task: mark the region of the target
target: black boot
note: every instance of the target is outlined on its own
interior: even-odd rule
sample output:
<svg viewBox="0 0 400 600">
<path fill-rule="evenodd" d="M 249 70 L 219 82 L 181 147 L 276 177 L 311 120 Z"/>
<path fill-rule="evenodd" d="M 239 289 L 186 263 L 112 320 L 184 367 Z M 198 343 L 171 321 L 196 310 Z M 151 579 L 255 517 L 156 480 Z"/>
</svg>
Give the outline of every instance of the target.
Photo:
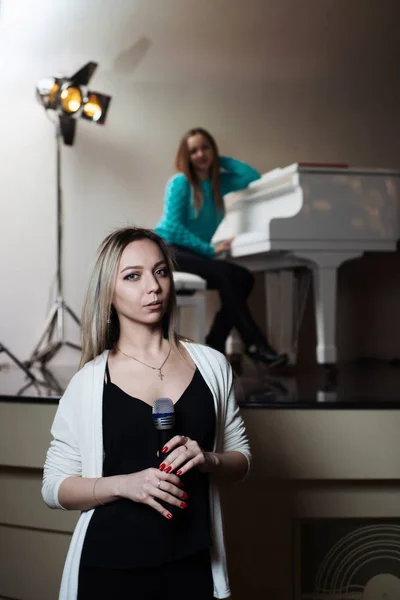
<svg viewBox="0 0 400 600">
<path fill-rule="evenodd" d="M 270 367 L 275 366 L 283 366 L 287 364 L 289 357 L 285 354 L 279 354 L 269 345 L 264 335 L 260 329 L 255 323 L 248 309 L 247 304 L 243 304 L 239 307 L 235 306 L 235 311 L 230 310 L 224 306 L 216 315 L 211 329 L 206 339 L 206 343 L 212 347 L 224 353 L 225 353 L 225 342 L 233 326 L 236 327 L 246 347 L 245 352 L 255 362 L 260 362 Z M 236 372 L 240 372 L 241 368 L 240 364 L 234 363 L 233 366 Z"/>
<path fill-rule="evenodd" d="M 255 363 L 262 363 L 268 367 L 277 366 L 285 366 L 288 362 L 288 356 L 285 354 L 279 354 L 270 346 L 262 331 L 255 323 L 248 309 L 247 305 L 243 305 L 241 311 L 236 311 L 234 324 L 245 344 L 245 352 Z"/>
</svg>

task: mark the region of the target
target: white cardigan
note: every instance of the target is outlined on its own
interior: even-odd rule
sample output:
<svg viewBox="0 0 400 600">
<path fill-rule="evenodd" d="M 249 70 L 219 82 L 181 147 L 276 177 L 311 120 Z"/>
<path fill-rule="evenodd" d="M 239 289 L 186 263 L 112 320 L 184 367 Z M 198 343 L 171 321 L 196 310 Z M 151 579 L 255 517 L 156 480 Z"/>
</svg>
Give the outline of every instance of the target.
<svg viewBox="0 0 400 600">
<path fill-rule="evenodd" d="M 86 364 L 72 379 L 59 403 L 51 431 L 53 438 L 47 453 L 43 476 L 42 495 L 47 505 L 52 508 L 63 508 L 58 501 L 58 494 L 61 483 L 70 476 L 79 476 L 93 478 L 102 476 L 103 458 L 102 400 L 105 369 L 108 350 L 94 360 Z M 243 421 L 234 398 L 232 371 L 228 362 L 222 354 L 208 347 L 192 343 L 182 342 L 192 358 L 212 392 L 216 414 L 216 432 L 214 451 L 219 452 L 236 450 L 242 452 L 250 464 L 250 449 Z M 220 500 L 219 494 L 216 484 L 211 479 L 210 490 L 210 507 L 213 545 L 211 549 L 211 559 L 214 587 L 214 597 L 219 598 L 227 598 L 230 594 L 227 572 Z M 78 576 L 82 549 L 86 531 L 94 509 L 82 512 L 74 531 L 65 564 L 60 591 L 59 600 L 76 600 L 78 588 Z"/>
</svg>

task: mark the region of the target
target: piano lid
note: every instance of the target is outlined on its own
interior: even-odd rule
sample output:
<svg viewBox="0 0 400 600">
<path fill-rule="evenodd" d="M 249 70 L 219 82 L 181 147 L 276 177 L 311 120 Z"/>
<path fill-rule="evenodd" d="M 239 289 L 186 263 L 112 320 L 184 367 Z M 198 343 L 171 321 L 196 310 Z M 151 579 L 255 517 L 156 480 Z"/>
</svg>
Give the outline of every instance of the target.
<svg viewBox="0 0 400 600">
<path fill-rule="evenodd" d="M 250 252 L 341 249 L 348 250 L 393 251 L 400 236 L 400 172 L 392 169 L 374 169 L 294 163 L 286 167 L 274 169 L 252 183 L 245 189 L 225 197 L 226 215 L 213 238 L 213 243 L 233 237 L 232 255 L 237 254 L 241 245 L 244 252 Z"/>
<path fill-rule="evenodd" d="M 372 168 L 350 167 L 343 163 L 324 163 L 298 162 L 289 165 L 283 168 L 276 168 L 262 175 L 260 179 L 256 180 L 249 185 L 247 189 L 253 189 L 273 181 L 286 178 L 296 173 L 342 174 L 347 175 L 353 175 L 374 176 L 378 175 L 395 176 L 400 176 L 400 170 L 380 168 Z"/>
</svg>

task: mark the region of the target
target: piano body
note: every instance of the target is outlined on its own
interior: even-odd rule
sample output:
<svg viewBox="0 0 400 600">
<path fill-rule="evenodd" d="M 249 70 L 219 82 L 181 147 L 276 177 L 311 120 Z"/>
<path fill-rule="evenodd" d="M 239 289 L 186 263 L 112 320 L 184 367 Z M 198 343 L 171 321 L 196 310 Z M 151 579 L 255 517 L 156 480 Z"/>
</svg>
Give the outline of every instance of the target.
<svg viewBox="0 0 400 600">
<path fill-rule="evenodd" d="M 241 191 L 225 196 L 226 215 L 213 238 L 213 244 L 235 236 L 229 258 L 254 272 L 263 271 L 266 275 L 267 313 L 267 328 L 270 341 L 280 352 L 287 352 L 292 363 L 296 362 L 298 328 L 302 309 L 295 298 L 299 279 L 295 272 L 311 272 L 315 297 L 315 314 L 317 338 L 317 363 L 329 365 L 336 363 L 336 301 L 337 269 L 345 262 L 359 257 L 366 251 L 395 251 L 397 241 L 400 237 L 400 171 L 327 167 L 323 166 L 303 166 L 296 163 L 283 168 L 270 171 Z"/>
</svg>

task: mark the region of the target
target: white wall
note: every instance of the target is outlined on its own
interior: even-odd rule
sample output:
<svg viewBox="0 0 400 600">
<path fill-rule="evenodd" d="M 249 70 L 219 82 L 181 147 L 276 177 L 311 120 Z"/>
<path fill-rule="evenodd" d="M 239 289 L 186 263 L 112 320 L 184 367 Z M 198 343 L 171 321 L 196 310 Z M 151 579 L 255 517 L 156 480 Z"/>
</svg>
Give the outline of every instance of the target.
<svg viewBox="0 0 400 600">
<path fill-rule="evenodd" d="M 130 223 L 153 227 L 161 213 L 163 186 L 173 171 L 173 159 L 178 138 L 186 128 L 200 124 L 214 131 L 223 152 L 243 159 L 263 171 L 298 160 L 343 161 L 367 167 L 396 167 L 400 165 L 399 117 L 400 95 L 390 72 L 374 64 L 360 74 L 344 65 L 327 72 L 315 52 L 295 62 L 296 54 L 283 57 L 282 48 L 265 52 L 265 70 L 260 52 L 263 26 L 269 23 L 268 1 L 256 0 L 244 4 L 219 0 L 212 5 L 180 0 L 165 3 L 160 0 L 87 0 L 83 3 L 78 0 L 3 0 L 0 22 L 1 207 L 0 234 L 0 264 L 1 298 L 0 340 L 22 359 L 28 357 L 39 337 L 48 310 L 55 271 L 55 152 L 54 129 L 34 97 L 35 84 L 41 77 L 59 72 L 72 73 L 90 59 L 101 64 L 91 84 L 96 90 L 113 95 L 106 127 L 79 121 L 75 146 L 63 149 L 63 179 L 65 226 L 65 298 L 74 310 L 80 313 L 89 268 L 98 244 L 112 228 Z M 239 36 L 241 20 L 253 13 L 259 23 L 257 41 L 252 52 L 250 20 L 245 35 Z M 214 17 L 209 30 L 195 28 L 204 10 Z M 68 363 L 77 360 L 76 354 L 65 351 L 57 360 Z M 227 13 L 237 28 L 232 36 L 226 26 Z M 71 339 L 79 339 L 74 326 L 68 327 Z M 218 61 L 218 43 L 224 51 L 222 60 Z M 297 69 L 288 69 L 291 56 Z M 309 39 L 313 39 L 313 29 L 310 24 Z M 238 14 L 227 11 L 233 5 Z"/>
</svg>

